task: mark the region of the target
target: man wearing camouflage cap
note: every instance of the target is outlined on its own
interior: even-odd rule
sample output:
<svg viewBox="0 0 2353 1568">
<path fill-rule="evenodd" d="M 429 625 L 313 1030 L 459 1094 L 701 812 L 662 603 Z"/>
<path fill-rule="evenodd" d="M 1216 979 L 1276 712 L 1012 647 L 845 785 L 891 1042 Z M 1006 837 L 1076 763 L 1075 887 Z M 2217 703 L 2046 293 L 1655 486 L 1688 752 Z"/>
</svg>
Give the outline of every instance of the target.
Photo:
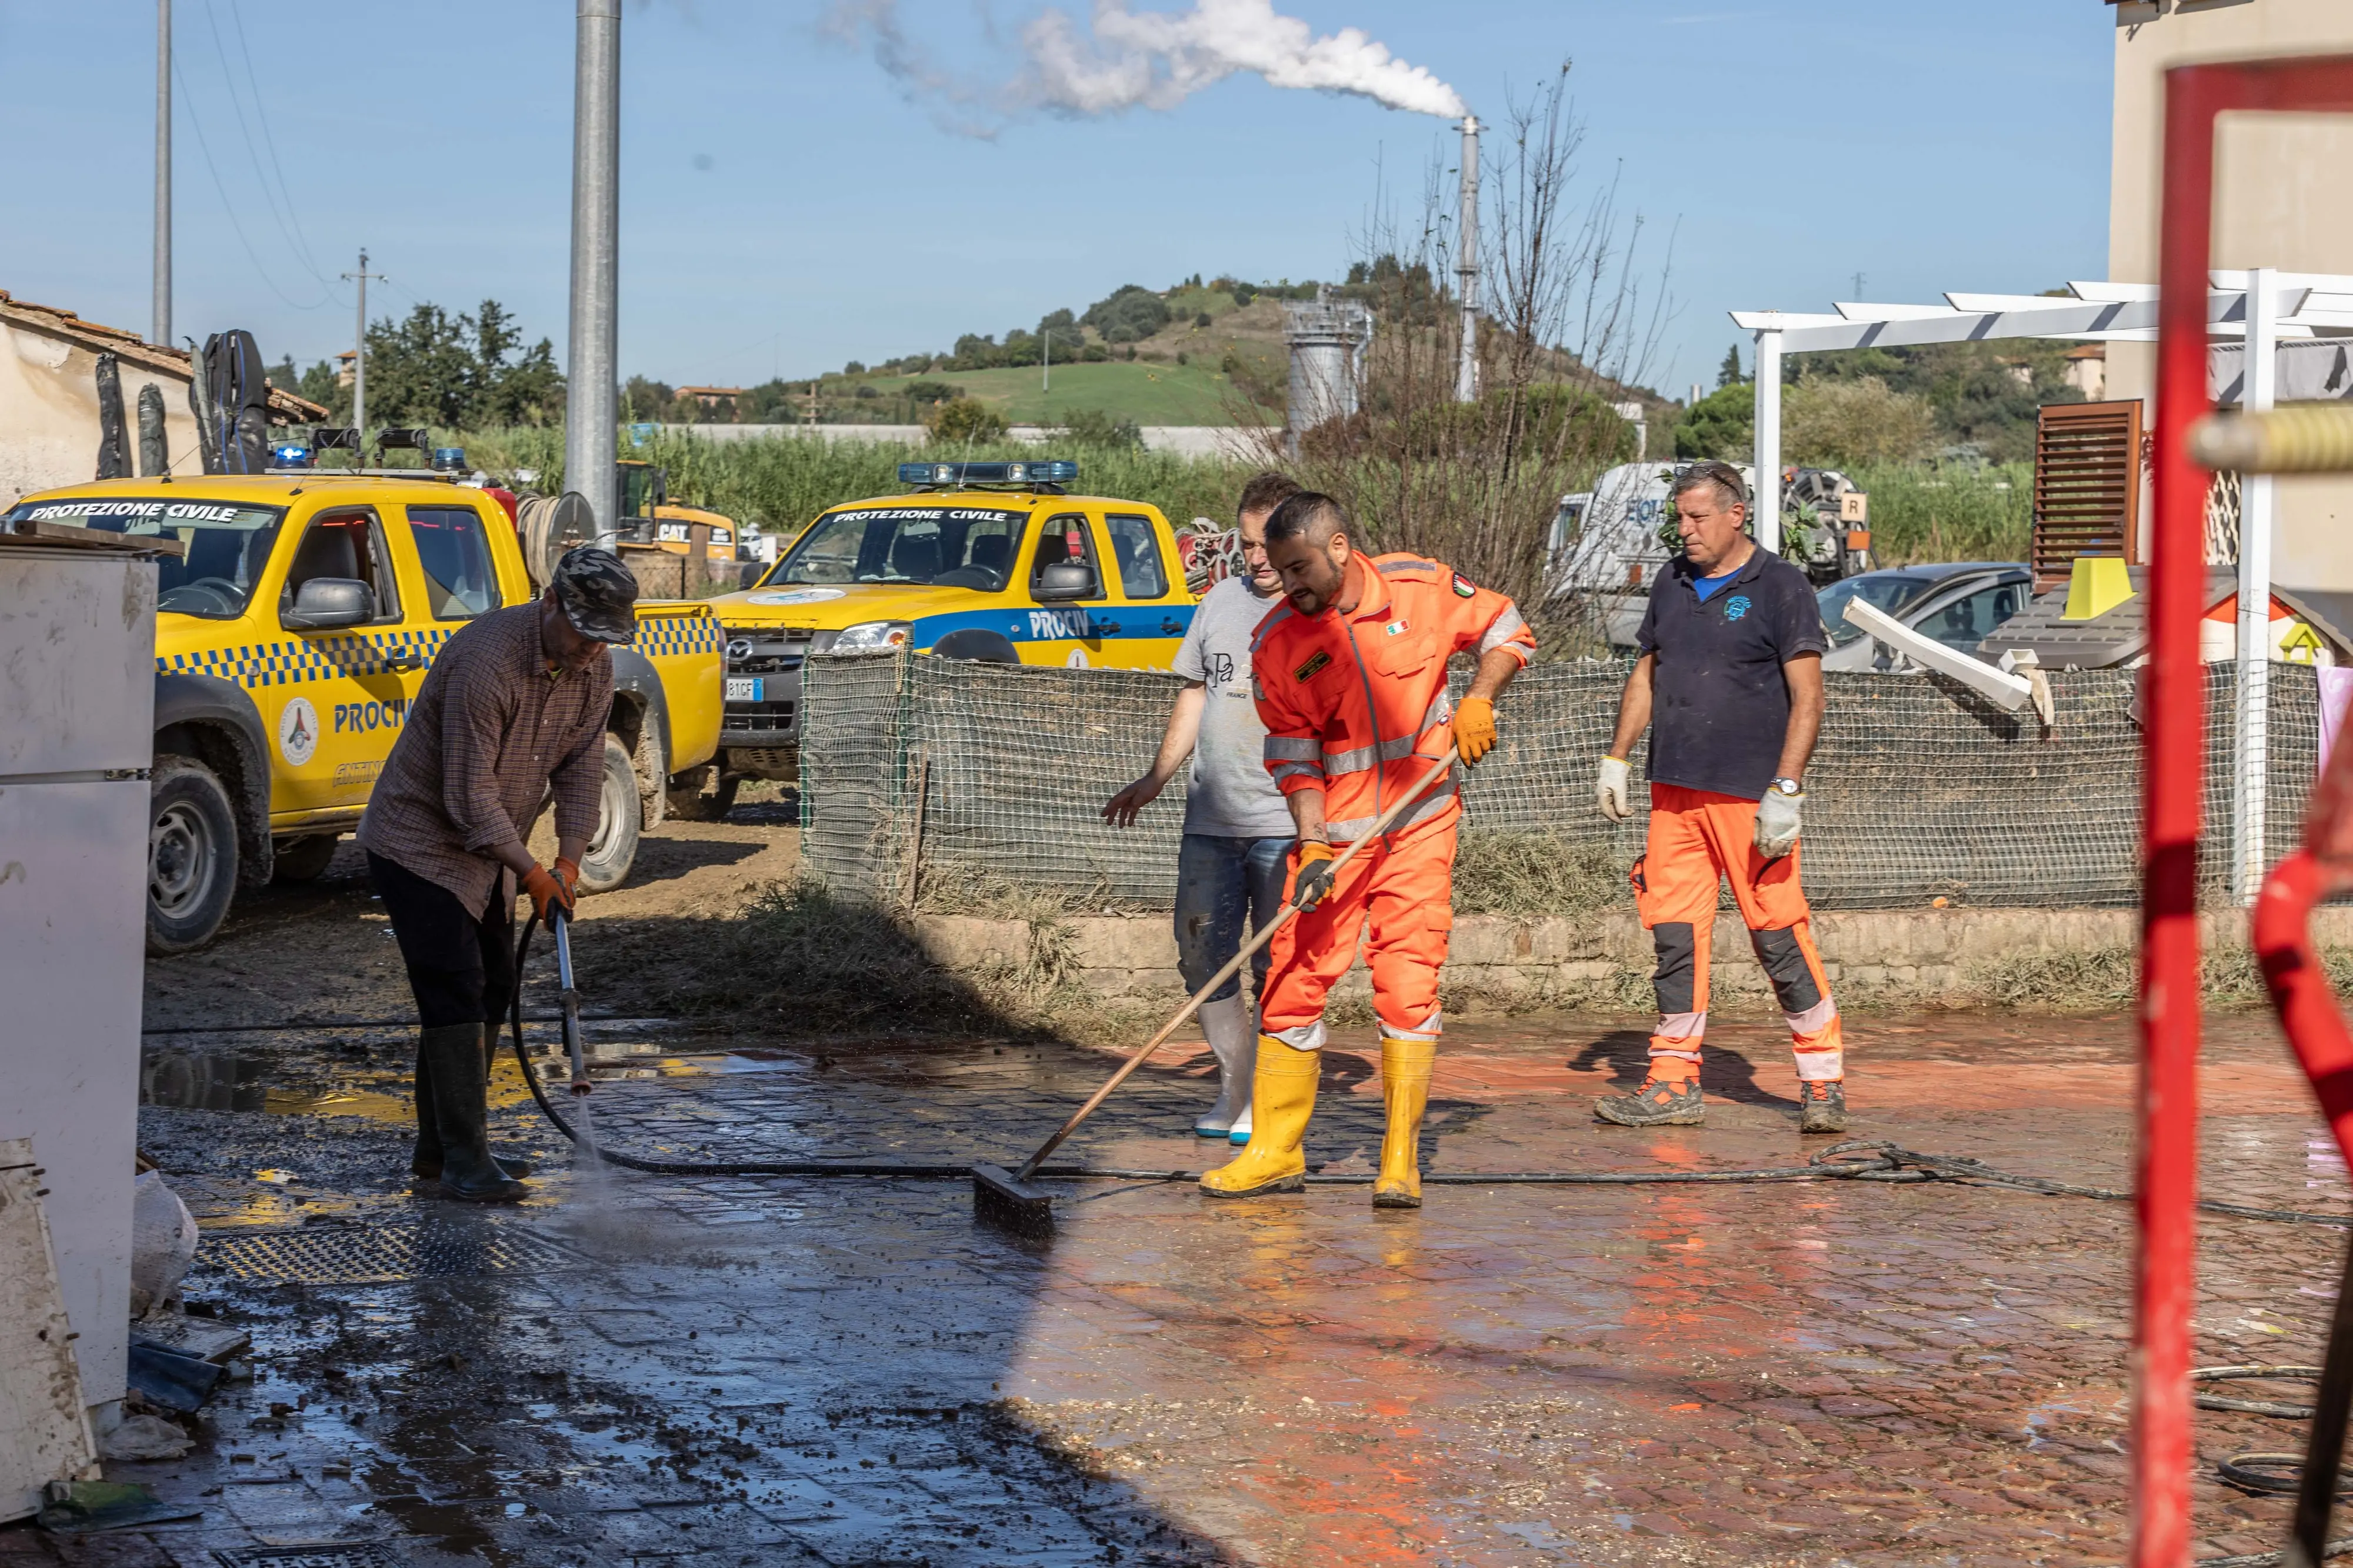
<svg viewBox="0 0 2353 1568">
<path fill-rule="evenodd" d="M 422 1024 L 415 1083 L 418 1131 L 411 1170 L 448 1197 L 485 1203 L 521 1198 L 527 1166 L 491 1157 L 485 1131 L 488 1065 L 514 985 L 512 903 L 518 882 L 543 919 L 574 906 L 579 860 L 598 823 L 602 748 L 614 688 L 608 646 L 634 640 L 637 584 L 616 554 L 586 546 L 563 555 L 538 600 L 484 614 L 448 638 L 409 710 L 356 836 L 399 945 Z M 552 869 L 533 859 L 525 843 L 543 800 L 553 797 L 558 851 Z"/>
</svg>

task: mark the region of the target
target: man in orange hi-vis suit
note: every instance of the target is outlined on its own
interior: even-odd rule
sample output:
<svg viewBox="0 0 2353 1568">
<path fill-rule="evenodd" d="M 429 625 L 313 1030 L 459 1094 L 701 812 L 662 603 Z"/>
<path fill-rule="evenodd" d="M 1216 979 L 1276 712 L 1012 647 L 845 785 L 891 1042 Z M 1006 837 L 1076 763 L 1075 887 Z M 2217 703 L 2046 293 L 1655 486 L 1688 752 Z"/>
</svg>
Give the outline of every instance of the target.
<svg viewBox="0 0 2353 1568">
<path fill-rule="evenodd" d="M 1614 821 L 1630 817 L 1630 757 L 1644 729 L 1651 730 L 1647 849 L 1633 869 L 1638 911 L 1654 941 L 1659 1021 L 1650 1041 L 1649 1074 L 1637 1091 L 1596 1101 L 1597 1118 L 1624 1126 L 1702 1123 L 1700 1071 L 1719 879 L 1726 879 L 1791 1030 L 1803 1132 L 1838 1132 L 1846 1129 L 1841 1021 L 1810 928 L 1799 870 L 1803 771 L 1815 746 L 1825 706 L 1821 658 L 1827 645 L 1814 589 L 1799 568 L 1748 539 L 1746 489 L 1736 468 L 1712 461 L 1683 469 L 1671 487 L 1683 554 L 1659 573 L 1638 638 L 1641 655 L 1629 676 L 1611 745 L 1598 771 L 1597 805 Z"/>
<path fill-rule="evenodd" d="M 1284 501 L 1266 524 L 1267 556 L 1282 576 L 1286 599 L 1260 624 L 1250 655 L 1269 768 L 1288 803 L 1297 832 L 1289 900 L 1302 911 L 1275 935 L 1262 997 L 1250 1142 L 1236 1160 L 1201 1177 L 1203 1191 L 1225 1198 L 1299 1189 L 1306 1168 L 1301 1144 L 1316 1097 L 1326 994 L 1355 961 L 1359 930 L 1365 930 L 1381 1038 L 1387 1128 L 1373 1202 L 1379 1207 L 1419 1207 L 1418 1139 L 1442 1021 L 1438 984 L 1451 927 L 1451 881 L 1460 810 L 1454 770 L 1335 878 L 1333 859 L 1455 749 L 1464 765 L 1474 764 L 1494 743 L 1493 700 L 1532 656 L 1535 642 L 1512 601 L 1434 562 L 1408 554 L 1367 556 L 1353 549 L 1354 523 L 1332 498 L 1308 491 Z M 1447 693 L 1447 660 L 1458 652 L 1476 652 L 1478 673 L 1459 709 Z"/>
</svg>

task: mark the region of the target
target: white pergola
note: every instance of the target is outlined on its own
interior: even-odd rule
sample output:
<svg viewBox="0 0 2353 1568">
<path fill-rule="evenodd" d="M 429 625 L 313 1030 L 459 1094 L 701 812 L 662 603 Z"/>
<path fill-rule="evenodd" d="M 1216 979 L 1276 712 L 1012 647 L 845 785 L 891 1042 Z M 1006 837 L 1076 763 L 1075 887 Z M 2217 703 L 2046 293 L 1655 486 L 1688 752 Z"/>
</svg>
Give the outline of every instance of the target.
<svg viewBox="0 0 2353 1568">
<path fill-rule="evenodd" d="M 1832 313 L 1732 311 L 1734 323 L 1753 334 L 1756 345 L 1754 454 L 1758 483 L 1755 528 L 1759 543 L 1778 551 L 1780 542 L 1781 360 L 1788 353 L 2019 339 L 2156 342 L 2158 289 L 2155 283 L 2071 281 L 2069 296 L 1947 293 L 1944 305 L 1836 302 Z M 2242 482 L 2238 572 L 2238 672 L 2232 828 L 2234 886 L 2251 901 L 2267 868 L 2263 860 L 2273 500 L 2272 479 L 2250 474 Z M 2353 277 L 2261 269 L 2211 272 L 2208 318 L 2211 342 L 2243 344 L 2242 407 L 2251 412 L 2272 408 L 2277 386 L 2277 345 L 2293 340 L 2353 336 Z"/>
</svg>

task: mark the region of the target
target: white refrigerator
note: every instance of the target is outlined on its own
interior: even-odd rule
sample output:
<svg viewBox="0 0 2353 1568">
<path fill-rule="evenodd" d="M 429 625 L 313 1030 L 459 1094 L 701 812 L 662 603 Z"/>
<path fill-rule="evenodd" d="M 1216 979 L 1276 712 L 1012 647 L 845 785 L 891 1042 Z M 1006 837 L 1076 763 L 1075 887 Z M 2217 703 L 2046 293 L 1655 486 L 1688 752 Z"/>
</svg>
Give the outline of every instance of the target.
<svg viewBox="0 0 2353 1568">
<path fill-rule="evenodd" d="M 125 1390 L 132 1223 L 142 996 L 157 574 L 151 552 L 96 536 L 73 542 L 0 532 L 0 1139 L 32 1140 L 85 1402 L 101 1431 L 111 1426 Z"/>
</svg>

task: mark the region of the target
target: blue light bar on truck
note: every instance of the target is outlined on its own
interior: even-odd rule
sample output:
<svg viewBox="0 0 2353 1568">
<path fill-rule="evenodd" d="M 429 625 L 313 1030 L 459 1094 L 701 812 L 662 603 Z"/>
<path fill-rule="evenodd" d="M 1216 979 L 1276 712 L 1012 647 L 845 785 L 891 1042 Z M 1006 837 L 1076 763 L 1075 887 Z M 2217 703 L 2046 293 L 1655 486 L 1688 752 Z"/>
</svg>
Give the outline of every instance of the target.
<svg viewBox="0 0 2353 1568">
<path fill-rule="evenodd" d="M 272 447 L 271 461 L 273 467 L 287 468 L 302 468 L 311 467 L 312 462 L 312 450 L 309 446 L 299 443 L 283 443 Z"/>
<path fill-rule="evenodd" d="M 1034 461 L 909 462 L 899 465 L 899 480 L 907 485 L 941 486 L 977 484 L 1068 483 L 1077 480 L 1080 466 L 1072 459 L 1045 459 Z"/>
</svg>

